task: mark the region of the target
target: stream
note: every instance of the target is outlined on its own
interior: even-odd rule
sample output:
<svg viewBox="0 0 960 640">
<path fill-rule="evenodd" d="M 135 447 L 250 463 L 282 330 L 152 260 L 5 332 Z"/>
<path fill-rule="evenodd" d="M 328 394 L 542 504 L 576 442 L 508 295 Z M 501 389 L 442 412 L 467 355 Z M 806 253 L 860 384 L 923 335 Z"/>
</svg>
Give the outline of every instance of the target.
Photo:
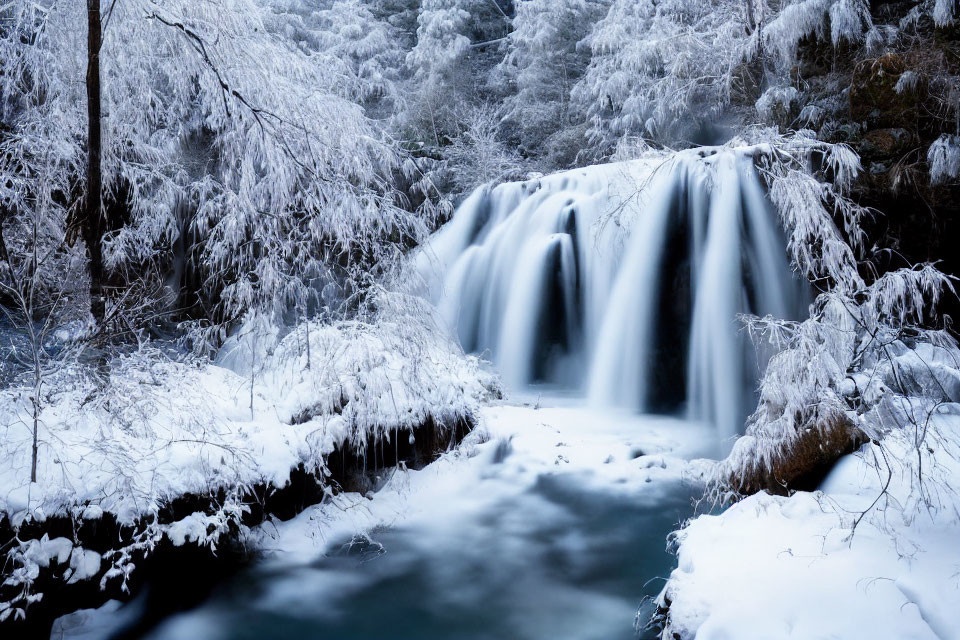
<svg viewBox="0 0 960 640">
<path fill-rule="evenodd" d="M 397 471 L 372 495 L 343 494 L 339 501 L 315 507 L 289 522 L 266 525 L 259 532 L 267 557 L 221 583 L 198 608 L 169 616 L 147 631 L 128 632 L 147 615 L 155 616 L 145 595 L 126 606 L 110 605 L 98 611 L 74 614 L 58 621 L 53 637 L 171 640 L 318 639 L 345 640 L 625 639 L 656 637 L 635 627 L 639 610 L 645 619 L 676 559 L 666 550 L 666 536 L 693 513 L 697 488 L 686 479 L 685 460 L 702 447 L 708 427 L 671 419 L 604 413 L 577 407 L 501 406 L 486 409 L 486 424 L 458 449 L 420 471 Z"/>
</svg>

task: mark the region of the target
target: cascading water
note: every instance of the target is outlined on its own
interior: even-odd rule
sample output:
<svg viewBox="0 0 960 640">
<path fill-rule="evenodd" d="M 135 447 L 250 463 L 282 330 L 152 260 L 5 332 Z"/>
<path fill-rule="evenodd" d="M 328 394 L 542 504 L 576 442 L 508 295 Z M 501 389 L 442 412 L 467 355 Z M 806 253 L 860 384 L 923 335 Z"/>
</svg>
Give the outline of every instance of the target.
<svg viewBox="0 0 960 640">
<path fill-rule="evenodd" d="M 780 231 L 757 174 L 750 150 L 710 149 L 580 169 L 531 180 L 477 189 L 419 255 L 420 269 L 432 284 L 431 295 L 466 351 L 482 352 L 495 362 L 507 384 L 516 388 L 543 381 L 583 390 L 594 404 L 655 412 L 686 410 L 691 418 L 714 422 L 725 437 L 738 431 L 752 405 L 763 354 L 749 347 L 738 329 L 738 313 L 797 317 L 807 296 L 789 268 Z"/>
</svg>

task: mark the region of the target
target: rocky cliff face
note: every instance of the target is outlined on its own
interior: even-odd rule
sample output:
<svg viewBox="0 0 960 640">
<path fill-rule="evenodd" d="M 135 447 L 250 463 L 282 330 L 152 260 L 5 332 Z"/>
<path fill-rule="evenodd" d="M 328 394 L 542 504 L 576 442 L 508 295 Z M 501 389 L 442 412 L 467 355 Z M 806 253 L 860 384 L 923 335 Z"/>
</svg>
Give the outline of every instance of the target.
<svg viewBox="0 0 960 640">
<path fill-rule="evenodd" d="M 790 126 L 812 128 L 822 140 L 848 144 L 860 155 L 864 170 L 856 187 L 857 200 L 880 213 L 867 226 L 870 237 L 867 245 L 890 248 L 870 257 L 879 271 L 925 261 L 941 261 L 940 269 L 955 275 L 960 273 L 960 255 L 954 247 L 960 235 L 960 181 L 931 175 L 930 149 L 941 137 L 960 134 L 960 28 L 935 26 L 929 18 L 917 20 L 909 32 L 903 28 L 917 2 L 873 2 L 870 7 L 876 33 L 857 46 L 834 46 L 820 41 L 807 43 L 801 50 L 801 57 L 791 75 L 803 98 L 795 102 Z M 955 315 L 960 309 L 955 300 L 946 305 Z"/>
</svg>

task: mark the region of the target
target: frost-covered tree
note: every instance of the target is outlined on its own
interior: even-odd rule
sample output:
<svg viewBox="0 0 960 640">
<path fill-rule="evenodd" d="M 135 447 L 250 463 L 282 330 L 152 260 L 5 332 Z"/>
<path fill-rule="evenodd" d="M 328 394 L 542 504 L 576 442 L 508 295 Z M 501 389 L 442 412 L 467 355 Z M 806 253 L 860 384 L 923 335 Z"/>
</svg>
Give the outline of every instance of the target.
<svg viewBox="0 0 960 640">
<path fill-rule="evenodd" d="M 62 207 L 51 201 L 49 188 L 32 189 L 27 194 L 17 193 L 26 185 L 8 180 L 0 188 L 0 195 L 4 202 L 26 198 L 32 206 L 13 210 L 3 207 L 0 219 L 0 316 L 6 329 L 1 347 L 4 355 L 0 378 L 5 385 L 19 385 L 23 390 L 20 400 L 26 406 L 29 423 L 25 425 L 32 433 L 30 482 L 37 482 L 40 424 L 48 378 L 76 356 L 89 332 L 83 317 L 86 310 L 78 301 L 86 301 L 89 284 L 85 277 L 84 256 L 79 249 L 66 247 Z M 43 174 L 35 176 L 40 183 L 57 182 L 56 175 Z"/>
<path fill-rule="evenodd" d="M 469 53 L 472 44 L 469 38 L 471 15 L 461 0 L 426 0 L 422 3 L 418 18 L 417 41 L 416 45 L 407 57 L 408 63 L 415 71 L 416 80 L 425 84 L 432 85 L 451 81 L 458 67 Z"/>
<path fill-rule="evenodd" d="M 366 107 L 369 115 L 387 117 L 396 106 L 398 89 L 396 85 L 403 65 L 404 49 L 404 37 L 395 26 L 377 14 L 373 3 L 356 0 L 340 0 L 331 3 L 312 0 L 272 0 L 271 6 L 282 26 L 278 30 L 279 34 L 297 43 L 307 55 L 322 55 L 347 64 L 352 74 L 343 79 L 352 80 L 351 91 L 353 98 Z"/>
<path fill-rule="evenodd" d="M 763 49 L 786 65 L 795 61 L 799 46 L 804 39 L 827 41 L 835 45 L 845 42 L 849 44 L 863 43 L 869 36 L 873 41 L 882 35 L 874 29 L 868 3 L 863 0 L 787 0 L 773 4 L 768 10 L 762 25 Z"/>
<path fill-rule="evenodd" d="M 711 2 L 700 0 L 665 0 L 661 2 L 626 0 L 615 0 L 604 18 L 598 22 L 587 41 L 593 54 L 590 65 L 574 92 L 575 99 L 591 120 L 593 138 L 609 150 L 623 136 L 642 135 L 668 142 L 681 142 L 699 122 L 716 119 L 729 102 L 738 71 L 749 51 L 756 49 L 759 35 L 750 31 L 743 3 L 730 0 Z"/>
<path fill-rule="evenodd" d="M 808 104 L 817 108 L 806 112 L 807 123 L 817 119 L 817 113 L 835 115 L 848 103 L 836 99 L 843 85 L 827 84 L 824 96 L 804 95 L 808 80 L 795 72 L 803 47 L 844 47 L 848 58 L 856 59 L 885 52 L 917 21 L 931 20 L 943 26 L 952 20 L 952 2 L 923 2 L 913 9 L 901 24 L 874 24 L 870 4 L 862 0 L 799 0 L 739 1 L 665 0 L 660 2 L 616 0 L 587 38 L 593 54 L 589 68 L 574 92 L 579 104 L 591 119 L 593 136 L 609 150 L 622 136 L 641 135 L 664 143 L 681 145 L 690 141 L 690 131 L 722 117 L 737 127 L 753 122 L 758 115 L 769 122 L 798 127 L 793 116 L 780 123 L 781 105 L 801 110 Z M 812 105 L 816 98 L 823 98 L 825 104 Z"/>
<path fill-rule="evenodd" d="M 504 102 L 505 120 L 518 131 L 521 150 L 530 153 L 542 153 L 545 147 L 554 147 L 553 154 L 563 154 L 564 149 L 555 148 L 564 144 L 556 138 L 571 137 L 570 128 L 577 128 L 583 120 L 582 114 L 571 105 L 570 96 L 573 87 L 583 74 L 590 59 L 590 49 L 580 45 L 595 21 L 601 17 L 609 4 L 601 0 L 529 0 L 518 4 L 507 41 L 507 53 L 499 67 L 505 79 L 511 84 L 513 92 Z M 568 157 L 576 154 L 576 150 L 566 150 Z"/>
<path fill-rule="evenodd" d="M 219 321 L 233 318 L 252 308 L 275 314 L 294 306 L 305 307 L 318 280 L 362 264 L 365 268 L 388 258 L 400 241 L 423 230 L 420 218 L 397 207 L 389 176 L 398 166 L 398 156 L 354 100 L 361 68 L 325 51 L 307 51 L 295 45 L 283 31 L 290 21 L 261 0 L 219 0 L 187 1 L 119 0 L 103 8 L 101 48 L 103 211 L 115 214 L 102 238 L 105 266 L 116 274 L 165 269 L 176 259 L 185 260 L 200 274 L 208 315 Z M 85 71 L 86 3 L 78 0 L 5 4 L 0 49 L 4 65 L 0 88 L 8 134 L 3 139 L 3 173 L 28 185 L 18 195 L 49 189 L 47 199 L 65 211 L 77 205 L 87 146 Z M 7 206 L 19 210 L 33 206 L 30 198 L 19 196 Z M 36 175 L 57 175 L 56 184 L 39 183 Z M 180 256 L 173 255 L 179 240 L 185 245 Z"/>
<path fill-rule="evenodd" d="M 497 111 L 492 105 L 482 104 L 473 110 L 466 119 L 464 128 L 444 150 L 444 158 L 449 163 L 450 181 L 457 193 L 465 194 L 482 184 L 500 182 L 508 179 L 520 169 L 520 158 L 500 139 L 499 132 L 500 128 Z"/>
<path fill-rule="evenodd" d="M 91 311 L 95 320 L 102 323 L 105 318 L 104 265 L 102 241 L 104 229 L 102 212 L 103 204 L 102 191 L 103 187 L 102 142 L 102 96 L 100 58 L 103 47 L 101 0 L 87 0 L 87 45 L 85 50 L 87 65 L 85 82 L 87 101 L 87 160 L 83 199 L 80 206 L 76 210 L 81 212 L 78 218 L 90 259 L 91 301 Z"/>
<path fill-rule="evenodd" d="M 509 27 L 509 16 L 505 7 L 496 0 L 422 0 L 417 19 L 416 44 L 407 55 L 406 63 L 411 71 L 410 90 L 411 98 L 405 120 L 425 144 L 441 147 L 460 129 L 463 120 L 478 101 L 483 101 L 487 90 L 487 73 L 495 62 L 490 62 Z"/>
</svg>

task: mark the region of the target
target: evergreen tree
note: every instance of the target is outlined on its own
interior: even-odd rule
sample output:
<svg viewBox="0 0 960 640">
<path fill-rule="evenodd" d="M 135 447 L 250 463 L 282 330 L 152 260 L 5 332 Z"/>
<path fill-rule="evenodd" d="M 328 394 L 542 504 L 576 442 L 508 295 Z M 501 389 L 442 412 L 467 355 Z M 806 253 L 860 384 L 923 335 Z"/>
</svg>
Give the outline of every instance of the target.
<svg viewBox="0 0 960 640">
<path fill-rule="evenodd" d="M 423 0 L 417 19 L 416 44 L 407 56 L 406 62 L 411 71 L 410 94 L 407 121 L 425 142 L 438 148 L 444 146 L 459 133 L 476 104 L 485 101 L 489 95 L 489 71 L 499 59 L 497 52 L 509 29 L 509 14 L 496 0 Z"/>
<path fill-rule="evenodd" d="M 608 5 L 604 0 L 529 0 L 518 4 L 513 23 L 513 30 L 508 37 L 508 51 L 499 68 L 514 90 L 504 103 L 505 119 L 517 132 L 522 151 L 531 154 L 550 154 L 549 165 L 568 164 L 578 151 L 570 148 L 581 142 L 579 125 L 585 119 L 570 101 L 571 91 L 586 69 L 590 58 L 589 48 L 580 45 L 593 23 L 602 16 Z M 566 142 L 565 138 L 573 138 L 572 143 Z"/>
</svg>

